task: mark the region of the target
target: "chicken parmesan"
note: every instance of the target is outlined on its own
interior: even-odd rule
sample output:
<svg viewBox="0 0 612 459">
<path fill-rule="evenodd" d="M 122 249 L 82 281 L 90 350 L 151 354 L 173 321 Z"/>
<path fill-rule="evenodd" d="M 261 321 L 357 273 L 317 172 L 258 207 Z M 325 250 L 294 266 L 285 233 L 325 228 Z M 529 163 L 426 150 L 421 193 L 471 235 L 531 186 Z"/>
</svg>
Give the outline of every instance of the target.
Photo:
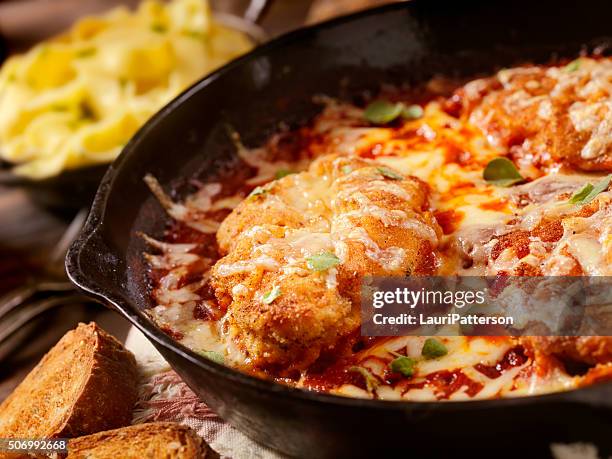
<svg viewBox="0 0 612 459">
<path fill-rule="evenodd" d="M 181 202 L 174 202 L 152 175 L 144 179 L 171 218 L 163 239 L 146 236 L 152 303 L 150 315 L 166 333 L 203 356 L 245 372 L 304 389 L 349 396 L 395 400 L 465 400 L 540 394 L 580 387 L 612 379 L 612 337 L 600 336 L 425 336 L 361 337 L 360 295 L 364 278 L 373 276 L 610 276 L 612 267 L 612 59 L 582 57 L 567 64 L 506 68 L 491 76 L 451 87 L 435 79 L 419 90 L 384 90 L 377 99 L 361 105 L 320 97 L 322 111 L 306 126 L 277 133 L 262 147 L 250 149 L 243 146 L 237 133 L 231 133 L 240 161 L 232 171 L 207 184 L 194 181 L 194 192 Z"/>
</svg>

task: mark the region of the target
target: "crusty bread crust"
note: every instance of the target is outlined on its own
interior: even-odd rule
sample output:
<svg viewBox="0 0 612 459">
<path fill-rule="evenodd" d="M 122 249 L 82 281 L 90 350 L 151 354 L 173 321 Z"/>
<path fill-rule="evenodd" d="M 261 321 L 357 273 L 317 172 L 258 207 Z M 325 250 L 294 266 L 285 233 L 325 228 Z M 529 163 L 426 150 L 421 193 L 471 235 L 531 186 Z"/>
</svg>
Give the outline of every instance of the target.
<svg viewBox="0 0 612 459">
<path fill-rule="evenodd" d="M 72 438 L 130 424 L 133 405 L 137 398 L 138 373 L 134 356 L 122 346 L 120 342 L 93 323 L 79 324 L 77 328 L 65 334 L 62 338 L 43 358 L 8 398 L 0 406 L 0 438 Z"/>
<path fill-rule="evenodd" d="M 165 422 L 157 422 L 132 426 L 98 433 L 70 440 L 68 447 L 68 459 L 82 459 L 86 458 L 105 459 L 115 459 L 119 458 L 130 459 L 155 458 L 176 459 L 212 459 L 220 457 L 211 450 L 193 430 L 177 423 Z"/>
</svg>

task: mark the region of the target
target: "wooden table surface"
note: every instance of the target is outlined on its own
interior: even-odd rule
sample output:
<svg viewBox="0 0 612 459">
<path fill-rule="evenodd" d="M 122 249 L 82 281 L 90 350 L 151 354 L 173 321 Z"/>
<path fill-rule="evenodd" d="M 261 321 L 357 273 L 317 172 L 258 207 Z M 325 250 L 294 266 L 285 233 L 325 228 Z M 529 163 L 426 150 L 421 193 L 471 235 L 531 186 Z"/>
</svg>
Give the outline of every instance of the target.
<svg viewBox="0 0 612 459">
<path fill-rule="evenodd" d="M 38 207 L 31 202 L 21 189 L 0 188 L 0 296 L 25 282 L 30 277 L 37 274 L 45 263 L 52 249 L 65 231 L 68 220 Z M 50 347 L 54 345 L 65 332 L 75 327 L 78 322 L 94 320 L 121 339 L 125 338 L 129 325 L 112 311 L 93 303 L 66 305 L 43 314 L 40 318 L 20 332 L 15 343 L 16 348 L 6 355 L 5 350 L 0 351 L 0 400 L 4 399 Z M 11 316 L 4 320 L 11 320 Z"/>
</svg>

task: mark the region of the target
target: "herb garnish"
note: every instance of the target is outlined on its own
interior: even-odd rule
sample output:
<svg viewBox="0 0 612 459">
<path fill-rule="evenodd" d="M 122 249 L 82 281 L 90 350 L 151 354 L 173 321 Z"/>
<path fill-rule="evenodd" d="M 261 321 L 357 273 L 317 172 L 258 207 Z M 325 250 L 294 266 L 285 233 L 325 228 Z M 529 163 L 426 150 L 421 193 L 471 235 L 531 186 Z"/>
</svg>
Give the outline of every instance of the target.
<svg viewBox="0 0 612 459">
<path fill-rule="evenodd" d="M 387 167 L 378 167 L 377 170 L 380 174 L 387 178 L 394 180 L 404 180 L 404 177 L 400 174 Z"/>
<path fill-rule="evenodd" d="M 415 374 L 417 361 L 412 358 L 404 356 L 399 356 L 389 363 L 389 367 L 393 372 L 401 374 L 407 377 L 411 377 Z"/>
<path fill-rule="evenodd" d="M 400 102 L 395 103 L 384 100 L 378 100 L 369 104 L 364 111 L 364 118 L 368 121 L 374 124 L 387 124 L 400 117 L 410 120 L 421 118 L 423 114 L 423 108 L 416 104 L 407 106 Z"/>
<path fill-rule="evenodd" d="M 365 368 L 357 366 L 352 366 L 348 368 L 348 372 L 349 371 L 358 373 L 362 375 L 366 383 L 366 387 L 368 392 L 373 392 L 374 389 L 379 385 L 379 381 Z"/>
<path fill-rule="evenodd" d="M 590 194 L 594 187 L 591 183 L 586 183 L 581 189 L 577 191 L 572 195 L 568 201 L 568 203 L 573 204 L 583 203 L 581 202 Z"/>
<path fill-rule="evenodd" d="M 324 271 L 330 268 L 335 266 L 340 263 L 340 259 L 332 252 L 322 252 L 322 253 L 306 258 L 308 268 L 315 271 Z"/>
<path fill-rule="evenodd" d="M 194 39 L 202 39 L 204 36 L 205 35 L 201 32 L 196 30 L 183 30 L 182 33 L 184 35 Z"/>
<path fill-rule="evenodd" d="M 409 106 L 405 107 L 402 112 L 402 116 L 406 119 L 411 120 L 418 119 L 422 117 L 424 112 L 422 107 L 419 105 L 414 104 Z"/>
<path fill-rule="evenodd" d="M 76 57 L 79 58 L 84 58 L 89 57 L 95 55 L 97 51 L 96 48 L 92 47 L 87 47 L 89 48 L 84 48 L 78 51 L 77 50 Z"/>
<path fill-rule="evenodd" d="M 279 286 L 274 286 L 271 291 L 264 295 L 262 301 L 266 304 L 270 304 L 276 300 L 276 299 L 282 295 L 281 291 Z"/>
<path fill-rule="evenodd" d="M 268 193 L 268 190 L 260 186 L 255 187 L 248 196 L 249 197 L 254 197 L 260 195 L 262 195 Z"/>
<path fill-rule="evenodd" d="M 158 33 L 165 33 L 167 30 L 166 26 L 162 25 L 164 24 L 157 23 L 155 23 L 151 25 L 151 31 Z"/>
<path fill-rule="evenodd" d="M 403 104 L 390 102 L 382 100 L 378 100 L 369 104 L 364 111 L 364 117 L 369 121 L 375 124 L 386 124 L 394 120 L 401 115 L 403 108 Z"/>
<path fill-rule="evenodd" d="M 563 71 L 567 73 L 571 73 L 579 69 L 580 67 L 581 62 L 580 58 L 574 60 L 569 63 L 564 67 L 563 66 Z"/>
<path fill-rule="evenodd" d="M 425 342 L 421 352 L 421 355 L 427 359 L 433 359 L 444 356 L 448 353 L 448 350 L 444 344 L 438 340 L 433 338 L 428 338 Z"/>
<path fill-rule="evenodd" d="M 275 179 L 279 179 L 284 177 L 288 175 L 294 174 L 295 172 L 288 169 L 280 169 L 276 171 L 275 175 Z"/>
<path fill-rule="evenodd" d="M 503 157 L 499 157 L 490 161 L 485 168 L 483 172 L 483 177 L 485 181 L 493 185 L 503 187 L 507 187 L 520 182 L 524 181 L 524 179 L 512 161 Z"/>
<path fill-rule="evenodd" d="M 223 364 L 224 362 L 224 356 L 220 353 L 215 351 L 211 351 L 203 350 L 198 352 L 198 354 L 202 355 L 202 356 L 219 364 Z"/>
<path fill-rule="evenodd" d="M 582 188 L 573 194 L 568 201 L 571 204 L 575 204 L 583 206 L 589 203 L 599 194 L 607 190 L 609 186 L 612 179 L 612 174 L 610 174 L 594 185 L 590 183 L 585 184 Z"/>
</svg>

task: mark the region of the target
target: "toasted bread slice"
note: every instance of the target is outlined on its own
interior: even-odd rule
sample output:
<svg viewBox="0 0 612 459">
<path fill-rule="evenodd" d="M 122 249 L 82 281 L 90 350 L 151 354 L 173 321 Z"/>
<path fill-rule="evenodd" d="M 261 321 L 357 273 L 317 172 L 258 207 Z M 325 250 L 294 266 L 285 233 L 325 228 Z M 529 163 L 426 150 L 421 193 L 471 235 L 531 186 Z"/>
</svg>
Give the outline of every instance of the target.
<svg viewBox="0 0 612 459">
<path fill-rule="evenodd" d="M 133 406 L 137 398 L 138 373 L 134 356 L 113 337 L 105 332 L 93 322 L 89 324 L 79 324 L 77 328 L 65 334 L 61 339 L 43 358 L 14 391 L 0 406 L 0 438 L 70 438 L 89 434 L 130 424 Z"/>
<path fill-rule="evenodd" d="M 217 454 L 213 452 L 193 430 L 177 423 L 167 422 L 155 422 L 107 431 L 70 440 L 68 446 L 68 454 L 67 459 L 132 459 L 153 458 L 176 459 L 208 459 L 219 458 Z"/>
</svg>

